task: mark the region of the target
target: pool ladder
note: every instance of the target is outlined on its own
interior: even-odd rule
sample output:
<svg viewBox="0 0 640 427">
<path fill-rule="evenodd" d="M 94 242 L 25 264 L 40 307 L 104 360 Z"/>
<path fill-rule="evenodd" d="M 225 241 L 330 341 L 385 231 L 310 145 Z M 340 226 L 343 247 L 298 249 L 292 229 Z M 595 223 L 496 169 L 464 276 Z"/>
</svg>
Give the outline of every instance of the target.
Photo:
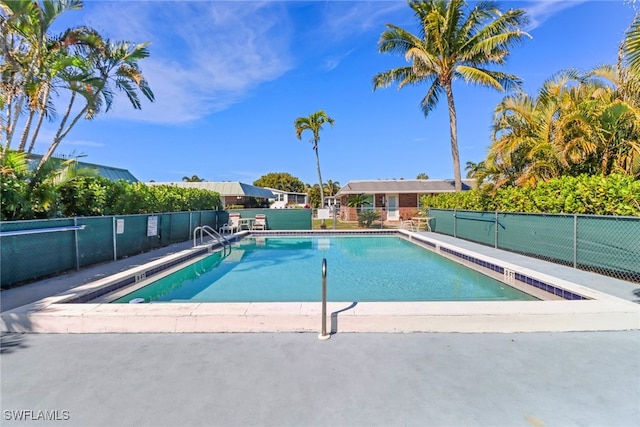
<svg viewBox="0 0 640 427">
<path fill-rule="evenodd" d="M 193 232 L 193 246 L 195 247 L 197 244 L 198 233 L 199 231 L 200 244 L 203 244 L 204 240 L 204 235 L 205 233 L 223 246 L 223 258 L 231 253 L 231 245 L 229 241 L 219 233 L 210 226 L 205 225 L 196 227 Z M 228 247 L 228 253 L 226 252 Z"/>
</svg>

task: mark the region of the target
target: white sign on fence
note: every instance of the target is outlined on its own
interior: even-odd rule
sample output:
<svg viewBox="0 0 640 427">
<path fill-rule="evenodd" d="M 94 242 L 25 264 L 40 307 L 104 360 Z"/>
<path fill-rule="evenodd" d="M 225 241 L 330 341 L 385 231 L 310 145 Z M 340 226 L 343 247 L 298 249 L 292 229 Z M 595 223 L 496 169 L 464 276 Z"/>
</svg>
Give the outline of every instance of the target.
<svg viewBox="0 0 640 427">
<path fill-rule="evenodd" d="M 317 214 L 318 219 L 330 219 L 330 209 L 318 209 Z"/>
<path fill-rule="evenodd" d="M 124 234 L 124 219 L 117 219 L 116 222 L 116 234 Z"/>
<path fill-rule="evenodd" d="M 147 226 L 147 236 L 149 237 L 153 236 L 157 236 L 158 232 L 157 231 L 158 216 L 150 216 L 148 217 Z"/>
</svg>

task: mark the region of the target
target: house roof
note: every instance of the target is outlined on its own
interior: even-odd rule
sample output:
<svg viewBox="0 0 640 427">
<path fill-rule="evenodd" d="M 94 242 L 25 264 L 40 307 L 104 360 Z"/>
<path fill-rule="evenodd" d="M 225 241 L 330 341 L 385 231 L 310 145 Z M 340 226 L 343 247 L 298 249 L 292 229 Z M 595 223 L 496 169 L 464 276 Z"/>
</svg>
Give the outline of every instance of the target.
<svg viewBox="0 0 640 427">
<path fill-rule="evenodd" d="M 77 166 L 79 168 L 94 169 L 99 176 L 113 181 L 122 180 L 132 183 L 138 182 L 138 180 L 130 171 L 126 169 L 113 167 L 78 161 Z M 42 157 L 41 155 L 33 154 L 29 154 L 28 158 L 29 166 L 35 168 Z M 63 161 L 68 159 L 53 158 L 54 160 Z"/>
<path fill-rule="evenodd" d="M 453 180 L 361 180 L 357 181 L 351 181 L 341 188 L 337 196 L 357 194 L 392 193 L 416 193 L 420 194 L 435 193 L 455 192 L 455 185 Z M 462 190 L 467 191 L 475 186 L 475 180 L 462 180 Z"/>
<path fill-rule="evenodd" d="M 262 198 L 275 198 L 274 194 L 269 190 L 240 182 L 160 182 L 148 182 L 147 185 L 171 185 L 184 188 L 192 188 L 203 189 L 219 193 L 221 197 L 230 196 L 242 196 Z"/>
<path fill-rule="evenodd" d="M 286 191 L 277 189 L 269 187 L 264 187 L 267 189 L 271 191 L 275 194 L 275 193 L 284 194 L 303 195 L 307 196 L 309 194 L 300 192 Z"/>
</svg>

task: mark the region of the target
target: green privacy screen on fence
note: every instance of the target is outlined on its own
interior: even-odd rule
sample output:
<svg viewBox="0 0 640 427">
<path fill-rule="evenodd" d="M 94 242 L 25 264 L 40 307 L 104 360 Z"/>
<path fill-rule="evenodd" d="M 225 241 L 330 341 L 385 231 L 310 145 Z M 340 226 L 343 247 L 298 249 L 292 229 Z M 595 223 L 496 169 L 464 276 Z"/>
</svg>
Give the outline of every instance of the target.
<svg viewBox="0 0 640 427">
<path fill-rule="evenodd" d="M 567 265 L 630 281 L 640 282 L 640 217 L 595 216 L 581 215 L 506 213 L 429 209 L 429 216 L 435 218 L 431 221 L 432 231 L 494 247 Z"/>
<path fill-rule="evenodd" d="M 185 212 L 100 217 L 84 217 L 48 220 L 0 222 L 1 239 L 0 280 L 3 288 L 90 265 L 114 260 L 192 239 L 193 229 L 199 226 L 207 225 L 217 230 L 228 221 L 228 211 L 197 211 Z M 311 230 L 311 210 L 284 210 L 254 209 L 238 211 L 242 217 L 255 217 L 256 213 L 266 213 L 269 230 Z"/>
</svg>

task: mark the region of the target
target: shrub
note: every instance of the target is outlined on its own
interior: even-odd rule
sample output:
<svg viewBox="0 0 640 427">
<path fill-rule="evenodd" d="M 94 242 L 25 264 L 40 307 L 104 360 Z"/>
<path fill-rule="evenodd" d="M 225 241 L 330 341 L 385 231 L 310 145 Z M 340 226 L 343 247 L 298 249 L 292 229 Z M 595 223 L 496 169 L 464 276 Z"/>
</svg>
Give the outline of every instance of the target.
<svg viewBox="0 0 640 427">
<path fill-rule="evenodd" d="M 369 228 L 373 222 L 374 221 L 380 219 L 380 215 L 375 211 L 371 210 L 364 210 L 358 213 L 358 224 L 367 228 Z"/>
<path fill-rule="evenodd" d="M 467 192 L 449 193 L 432 196 L 421 196 L 421 205 L 435 208 L 485 211 L 550 213 L 640 216 L 640 181 L 629 176 L 613 174 L 606 177 L 599 175 L 583 175 L 576 177 L 571 176 L 552 179 L 547 182 L 540 183 L 535 187 L 511 187 L 501 188 L 494 195 L 483 189 L 475 189 Z"/>
</svg>

